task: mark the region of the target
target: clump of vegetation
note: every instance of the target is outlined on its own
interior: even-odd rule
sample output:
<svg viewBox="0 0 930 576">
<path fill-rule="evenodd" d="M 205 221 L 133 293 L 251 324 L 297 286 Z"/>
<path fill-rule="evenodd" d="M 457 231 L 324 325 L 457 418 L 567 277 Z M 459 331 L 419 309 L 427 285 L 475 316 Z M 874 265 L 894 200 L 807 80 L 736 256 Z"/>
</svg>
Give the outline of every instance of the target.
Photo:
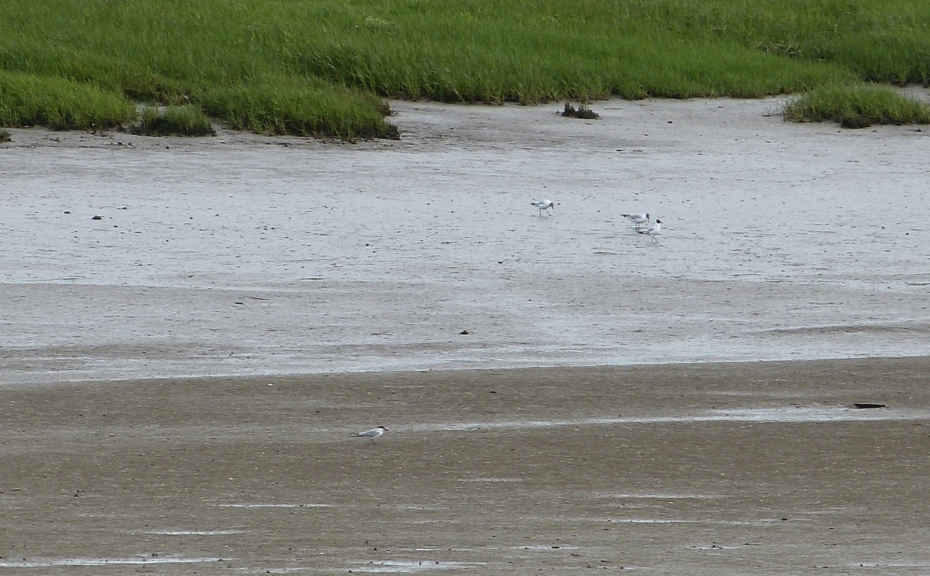
<svg viewBox="0 0 930 576">
<path fill-rule="evenodd" d="M 814 89 L 786 105 L 783 114 L 785 119 L 800 122 L 815 122 L 832 121 L 840 123 L 844 128 L 862 128 L 875 124 L 930 124 L 930 105 L 903 96 L 888 88 L 869 85 L 857 85 L 855 86 L 831 86 Z"/>
<path fill-rule="evenodd" d="M 377 97 L 347 87 L 333 86 L 319 79 L 301 80 L 282 78 L 257 85 L 242 85 L 230 88 L 218 88 L 207 93 L 203 98 L 204 107 L 212 115 L 229 123 L 231 128 L 261 133 L 340 138 L 347 140 L 374 138 L 398 139 L 399 135 L 396 127 L 385 122 L 384 117 L 390 113 L 390 108 Z"/>
<path fill-rule="evenodd" d="M 8 130 L 4 129 L 0 129 L 0 143 L 4 143 L 11 142 L 12 140 L 12 135 Z"/>
<path fill-rule="evenodd" d="M 215 132 L 208 118 L 198 106 L 188 105 L 184 106 L 170 106 L 163 108 L 150 107 L 143 110 L 140 124 L 131 128 L 131 132 L 142 135 L 157 136 L 175 135 L 180 136 L 214 136 Z"/>
<path fill-rule="evenodd" d="M 569 103 L 565 103 L 563 113 L 562 111 L 561 116 L 585 119 L 598 119 L 599 115 L 595 112 L 591 110 L 584 104 L 580 104 L 578 109 L 576 109 Z"/>
<path fill-rule="evenodd" d="M 138 116 L 135 107 L 121 94 L 103 90 L 91 84 L 59 78 L 38 76 L 33 74 L 9 72 L 0 69 L 0 126 L 23 127 L 40 125 L 59 130 L 115 127 L 133 121 Z"/>
</svg>

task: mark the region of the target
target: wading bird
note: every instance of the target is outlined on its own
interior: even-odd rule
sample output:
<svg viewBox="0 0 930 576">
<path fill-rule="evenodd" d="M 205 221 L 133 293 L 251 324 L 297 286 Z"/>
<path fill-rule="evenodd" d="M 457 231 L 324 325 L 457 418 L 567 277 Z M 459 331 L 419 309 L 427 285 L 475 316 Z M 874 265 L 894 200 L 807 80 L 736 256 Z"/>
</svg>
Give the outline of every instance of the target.
<svg viewBox="0 0 930 576">
<path fill-rule="evenodd" d="M 649 222 L 651 216 L 647 213 L 643 214 L 629 214 L 625 213 L 620 215 L 626 218 L 632 222 L 635 226 L 637 231 L 639 231 L 642 224 Z"/>
<path fill-rule="evenodd" d="M 539 211 L 539 215 L 541 218 L 542 211 L 546 209 L 547 214 L 551 214 L 547 211 L 551 210 L 554 211 L 555 203 L 547 199 L 543 200 L 537 201 L 532 201 L 530 205 L 537 207 Z"/>
<path fill-rule="evenodd" d="M 638 233 L 642 234 L 647 235 L 651 238 L 652 242 L 658 242 L 658 236 L 661 230 L 661 220 L 657 218 L 654 224 L 645 230 L 638 230 Z"/>
</svg>

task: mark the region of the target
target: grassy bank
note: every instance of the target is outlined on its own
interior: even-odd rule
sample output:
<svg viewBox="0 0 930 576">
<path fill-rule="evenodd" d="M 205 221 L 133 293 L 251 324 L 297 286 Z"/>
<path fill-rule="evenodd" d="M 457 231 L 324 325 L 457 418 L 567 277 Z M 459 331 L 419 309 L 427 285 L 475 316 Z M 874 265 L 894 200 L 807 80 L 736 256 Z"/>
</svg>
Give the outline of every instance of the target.
<svg viewBox="0 0 930 576">
<path fill-rule="evenodd" d="M 905 98 L 889 89 L 872 86 L 848 87 L 827 86 L 810 91 L 786 106 L 784 113 L 786 119 L 801 122 L 812 122 L 835 121 L 848 128 L 862 128 L 875 124 L 905 124 L 909 123 L 930 124 L 930 106 Z"/>
<path fill-rule="evenodd" d="M 916 0 L 469 0 L 454 2 L 423 0 L 121 0 L 5 0 L 0 7 L 0 121 L 6 125 L 27 122 L 77 128 L 88 114 L 116 123 L 124 122 L 114 108 L 129 102 L 169 105 L 192 104 L 238 128 L 269 132 L 342 137 L 392 137 L 397 133 L 385 122 L 383 98 L 424 98 L 457 102 L 533 102 L 573 99 L 721 96 L 757 97 L 872 82 L 928 84 L 930 73 L 930 3 Z M 53 86 L 57 101 L 44 101 L 25 81 Z M 74 94 L 62 108 L 65 94 Z"/>
<path fill-rule="evenodd" d="M 39 76 L 26 73 L 11 73 L 0 69 L 0 125 L 14 127 L 41 125 L 57 129 L 67 129 L 108 128 L 136 120 L 136 109 L 121 93 L 102 90 L 91 84 L 58 77 Z"/>
<path fill-rule="evenodd" d="M 138 126 L 133 127 L 132 131 L 139 134 L 158 136 L 174 135 L 185 136 L 198 136 L 215 135 L 215 131 L 212 126 L 210 121 L 199 107 L 189 105 L 185 106 L 171 106 L 161 109 L 153 107 L 147 108 L 143 111 L 141 121 Z"/>
</svg>

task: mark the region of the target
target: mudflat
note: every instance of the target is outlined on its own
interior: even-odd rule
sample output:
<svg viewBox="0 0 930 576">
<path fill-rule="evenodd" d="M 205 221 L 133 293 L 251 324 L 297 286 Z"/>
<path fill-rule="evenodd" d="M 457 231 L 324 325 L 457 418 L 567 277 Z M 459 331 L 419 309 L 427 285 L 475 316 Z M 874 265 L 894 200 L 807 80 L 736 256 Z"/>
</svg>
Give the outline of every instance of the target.
<svg viewBox="0 0 930 576">
<path fill-rule="evenodd" d="M 528 573 L 597 570 L 667 574 L 924 574 L 930 571 L 928 494 L 930 278 L 926 271 L 930 214 L 926 162 L 930 132 L 909 125 L 847 131 L 832 125 L 795 125 L 780 120 L 781 99 L 599 102 L 596 122 L 561 118 L 556 106 L 456 106 L 419 102 L 392 102 L 402 141 L 348 144 L 232 133 L 200 140 L 18 130 L 0 152 L 0 574 Z M 636 233 L 623 212 L 647 212 L 664 224 L 659 241 Z M 389 431 L 375 441 L 351 435 L 380 424 Z M 529 204 L 544 198 L 557 204 L 548 216 Z"/>
<path fill-rule="evenodd" d="M 216 138 L 192 139 L 14 130 L 13 142 L 0 147 L 0 382 L 17 384 L 185 376 L 233 376 L 368 371 L 622 365 L 658 363 L 918 356 L 930 349 L 930 189 L 926 186 L 930 131 L 910 125 L 844 131 L 835 124 L 786 124 L 779 114 L 784 99 L 746 100 L 613 100 L 591 104 L 601 118 L 585 121 L 558 116 L 559 106 L 458 106 L 425 102 L 392 102 L 402 140 L 344 144 L 220 131 Z M 658 242 L 636 232 L 623 213 L 649 213 L 664 226 Z M 546 198 L 557 204 L 551 214 L 540 213 L 530 202 Z"/>
<path fill-rule="evenodd" d="M 519 574 L 596 570 L 653 574 L 926 574 L 930 568 L 930 513 L 926 504 L 930 465 L 930 358 L 890 358 L 795 362 L 692 364 L 590 368 L 407 372 L 268 377 L 141 380 L 0 387 L 0 574 L 87 574 L 416 573 Z M 351 435 L 381 424 L 389 431 L 373 441 Z"/>
</svg>

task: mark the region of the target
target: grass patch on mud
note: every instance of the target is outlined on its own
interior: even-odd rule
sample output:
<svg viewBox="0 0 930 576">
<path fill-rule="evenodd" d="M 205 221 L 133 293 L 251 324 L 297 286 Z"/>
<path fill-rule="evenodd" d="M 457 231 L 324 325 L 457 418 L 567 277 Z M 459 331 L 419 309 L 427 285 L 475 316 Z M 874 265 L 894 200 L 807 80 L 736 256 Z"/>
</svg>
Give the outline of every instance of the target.
<svg viewBox="0 0 930 576">
<path fill-rule="evenodd" d="M 33 74 L 0 71 L 0 125 L 11 127 L 25 127 L 39 125 L 59 130 L 105 128 L 117 126 L 136 120 L 137 112 L 132 103 L 122 94 L 102 90 L 94 85 L 62 78 L 37 76 Z"/>
<path fill-rule="evenodd" d="M 361 138 L 376 138 L 397 139 L 399 135 L 396 127 L 385 122 L 384 117 L 390 114 L 390 109 L 380 98 L 342 86 L 334 86 L 315 78 L 306 80 L 285 78 L 262 83 L 215 89 L 206 93 L 202 99 L 205 110 L 212 115 L 227 122 L 231 128 L 262 133 L 339 138 L 349 140 Z"/>
<path fill-rule="evenodd" d="M 215 132 L 208 118 L 199 107 L 188 105 L 186 106 L 171 106 L 163 108 L 150 107 L 143 110 L 140 124 L 131 128 L 131 132 L 136 134 L 154 136 L 165 136 L 169 135 L 186 136 L 214 136 Z"/>
<path fill-rule="evenodd" d="M 843 86 L 830 86 L 814 89 L 786 105 L 784 115 L 785 119 L 800 122 L 813 122 L 834 121 L 847 128 L 862 128 L 875 124 L 930 124 L 930 105 L 904 97 L 888 88 L 871 85 L 849 87 Z"/>
<path fill-rule="evenodd" d="M 424 0 L 316 0 L 309 2 L 270 0 L 120 0 L 5 0 L 0 5 L 0 121 L 6 125 L 38 124 L 66 128 L 131 122 L 132 103 L 160 106 L 193 105 L 237 128 L 266 132 L 344 138 L 396 137 L 383 98 L 429 99 L 453 102 L 499 102 L 588 101 L 610 97 L 761 97 L 864 82 L 930 84 L 930 4 L 921 0 L 538 0 L 464 0 L 455 3 Z M 24 89 L 27 80 L 43 89 Z"/>
</svg>

